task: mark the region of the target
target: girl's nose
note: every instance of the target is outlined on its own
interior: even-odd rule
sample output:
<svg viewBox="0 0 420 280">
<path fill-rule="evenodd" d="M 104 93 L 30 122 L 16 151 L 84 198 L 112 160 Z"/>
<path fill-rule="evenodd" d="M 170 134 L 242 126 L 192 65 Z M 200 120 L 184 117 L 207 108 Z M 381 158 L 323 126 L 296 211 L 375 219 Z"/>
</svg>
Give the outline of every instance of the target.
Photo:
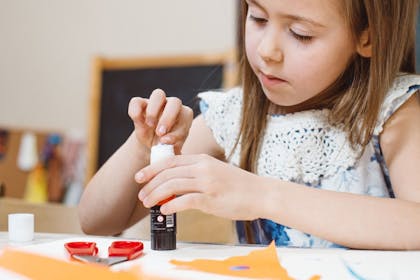
<svg viewBox="0 0 420 280">
<path fill-rule="evenodd" d="M 264 61 L 281 62 L 283 59 L 283 53 L 280 44 L 280 36 L 278 35 L 278 31 L 272 30 L 267 30 L 263 36 L 262 35 L 262 39 L 259 44 L 257 50 L 258 53 Z"/>
</svg>

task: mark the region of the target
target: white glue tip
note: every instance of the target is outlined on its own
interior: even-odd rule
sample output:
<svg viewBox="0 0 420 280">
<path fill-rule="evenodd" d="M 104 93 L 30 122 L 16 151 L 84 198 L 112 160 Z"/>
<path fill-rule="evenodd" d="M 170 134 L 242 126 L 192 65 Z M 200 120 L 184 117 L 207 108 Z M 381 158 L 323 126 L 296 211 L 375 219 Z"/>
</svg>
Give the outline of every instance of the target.
<svg viewBox="0 0 420 280">
<path fill-rule="evenodd" d="M 152 163 L 174 156 L 174 150 L 173 145 L 163 144 L 157 144 L 159 145 L 152 146 L 151 150 L 150 161 Z"/>
</svg>

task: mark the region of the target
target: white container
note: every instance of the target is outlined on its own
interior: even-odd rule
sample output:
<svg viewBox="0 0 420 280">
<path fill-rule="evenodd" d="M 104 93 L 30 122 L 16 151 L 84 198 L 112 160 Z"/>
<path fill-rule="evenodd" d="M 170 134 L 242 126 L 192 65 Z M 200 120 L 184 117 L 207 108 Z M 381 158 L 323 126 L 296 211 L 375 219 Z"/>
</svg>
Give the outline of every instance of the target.
<svg viewBox="0 0 420 280">
<path fill-rule="evenodd" d="M 34 240 L 34 214 L 28 213 L 14 213 L 8 215 L 8 233 L 9 241 L 16 242 L 28 242 Z"/>
<path fill-rule="evenodd" d="M 174 153 L 174 149 L 173 145 L 163 144 L 158 144 L 156 145 L 151 147 L 150 163 L 152 164 L 167 158 L 173 157 L 175 155 Z"/>
</svg>

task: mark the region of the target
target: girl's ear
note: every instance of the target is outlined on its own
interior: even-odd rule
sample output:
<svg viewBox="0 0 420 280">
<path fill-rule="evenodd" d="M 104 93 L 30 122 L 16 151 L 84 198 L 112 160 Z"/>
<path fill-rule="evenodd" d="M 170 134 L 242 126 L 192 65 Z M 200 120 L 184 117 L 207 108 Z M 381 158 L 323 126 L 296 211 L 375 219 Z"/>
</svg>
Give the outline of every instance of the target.
<svg viewBox="0 0 420 280">
<path fill-rule="evenodd" d="M 360 38 L 359 36 L 359 41 L 357 45 L 357 53 L 363 57 L 368 58 L 370 58 L 372 55 L 372 47 L 371 43 L 370 34 L 369 28 L 362 32 Z"/>
</svg>

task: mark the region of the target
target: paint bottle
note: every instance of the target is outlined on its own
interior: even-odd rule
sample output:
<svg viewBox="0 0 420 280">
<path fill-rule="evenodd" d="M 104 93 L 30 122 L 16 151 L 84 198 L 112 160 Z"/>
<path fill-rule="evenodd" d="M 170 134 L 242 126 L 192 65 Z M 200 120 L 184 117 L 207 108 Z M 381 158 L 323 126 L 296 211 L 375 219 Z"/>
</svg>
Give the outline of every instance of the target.
<svg viewBox="0 0 420 280">
<path fill-rule="evenodd" d="M 160 207 L 165 203 L 175 197 L 171 197 L 160 202 L 156 205 L 150 209 L 151 231 L 151 250 L 172 250 L 176 249 L 176 214 L 167 215 L 163 215 L 160 211 Z M 151 150 L 150 160 L 152 164 L 170 157 L 174 156 L 174 150 L 172 145 L 159 144 L 152 147 Z"/>
</svg>

